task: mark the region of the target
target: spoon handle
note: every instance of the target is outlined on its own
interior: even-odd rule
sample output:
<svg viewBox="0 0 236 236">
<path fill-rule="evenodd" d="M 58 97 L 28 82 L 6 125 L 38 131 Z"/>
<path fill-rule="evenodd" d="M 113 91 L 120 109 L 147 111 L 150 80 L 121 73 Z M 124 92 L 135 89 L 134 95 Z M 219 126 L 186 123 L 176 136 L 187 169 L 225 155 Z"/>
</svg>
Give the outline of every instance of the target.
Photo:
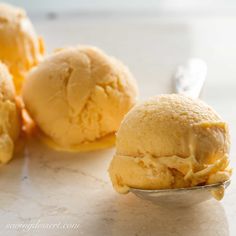
<svg viewBox="0 0 236 236">
<path fill-rule="evenodd" d="M 196 58 L 192 58 L 187 61 L 185 65 L 182 65 L 178 67 L 175 74 L 173 79 L 174 81 L 175 92 L 179 94 L 181 94 L 189 96 L 193 98 L 198 98 L 200 95 L 203 86 L 206 79 L 207 71 L 207 65 L 203 60 Z"/>
</svg>

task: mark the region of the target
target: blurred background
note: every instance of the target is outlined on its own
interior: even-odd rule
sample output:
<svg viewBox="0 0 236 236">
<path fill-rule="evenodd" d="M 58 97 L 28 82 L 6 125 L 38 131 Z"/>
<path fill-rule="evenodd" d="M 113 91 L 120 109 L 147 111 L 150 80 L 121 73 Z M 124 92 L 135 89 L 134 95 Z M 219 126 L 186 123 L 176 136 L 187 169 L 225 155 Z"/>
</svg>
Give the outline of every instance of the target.
<svg viewBox="0 0 236 236">
<path fill-rule="evenodd" d="M 197 13 L 209 15 L 210 14 L 234 14 L 236 9 L 236 4 L 235 0 L 177 0 L 179 1 L 173 0 L 68 0 L 70 1 L 62 0 L 42 0 L 38 1 L 26 0 L 7 0 L 6 2 L 18 5 L 23 7 L 32 14 L 45 14 L 58 13 L 73 12 L 75 13 L 79 11 L 129 11 L 127 10 L 136 11 L 142 11 L 146 10 L 156 11 L 156 13 L 183 13 L 188 14 Z"/>
</svg>

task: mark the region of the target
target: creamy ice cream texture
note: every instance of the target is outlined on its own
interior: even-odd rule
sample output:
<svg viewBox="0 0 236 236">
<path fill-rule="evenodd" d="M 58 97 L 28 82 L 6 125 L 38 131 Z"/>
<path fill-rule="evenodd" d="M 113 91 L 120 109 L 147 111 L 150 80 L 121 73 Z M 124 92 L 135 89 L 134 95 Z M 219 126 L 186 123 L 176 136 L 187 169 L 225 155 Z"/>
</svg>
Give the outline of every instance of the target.
<svg viewBox="0 0 236 236">
<path fill-rule="evenodd" d="M 107 55 L 95 47 L 83 46 L 60 49 L 50 56 L 49 56 L 29 73 L 25 82 L 23 89 L 23 97 L 27 111 L 35 122 L 38 128 L 38 133 L 40 138 L 52 147 L 60 150 L 75 151 L 85 151 L 103 148 L 113 145 L 114 141 L 114 133 L 118 128 L 123 117 L 136 102 L 137 92 L 137 85 L 127 67 L 117 60 Z"/>
<path fill-rule="evenodd" d="M 22 83 L 24 79 L 26 74 L 30 68 L 34 66 L 41 60 L 44 49 L 43 42 L 36 34 L 32 24 L 23 9 L 0 3 L 0 60 L 5 63 L 8 67 L 13 77 L 17 92 L 20 91 Z"/>
<path fill-rule="evenodd" d="M 20 109 L 19 109 L 15 100 L 15 91 L 13 83 L 12 78 L 7 68 L 4 64 L 0 63 L 0 164 L 4 164 L 8 162 L 12 158 L 14 151 L 14 147 L 17 140 L 19 136 L 21 128 Z"/>
<path fill-rule="evenodd" d="M 142 189 L 155 189 L 178 188 L 217 183 L 222 182 L 229 179 L 231 174 L 229 163 L 228 155 L 230 143 L 227 124 L 223 121 L 215 111 L 203 102 L 199 100 L 194 100 L 185 96 L 172 94 L 174 95 L 163 95 L 155 97 L 134 107 L 125 117 L 117 133 L 116 152 L 110 165 L 109 170 L 110 175 L 114 188 L 121 193 L 127 193 L 130 187 Z M 218 198 L 222 198 L 218 192 Z"/>
</svg>

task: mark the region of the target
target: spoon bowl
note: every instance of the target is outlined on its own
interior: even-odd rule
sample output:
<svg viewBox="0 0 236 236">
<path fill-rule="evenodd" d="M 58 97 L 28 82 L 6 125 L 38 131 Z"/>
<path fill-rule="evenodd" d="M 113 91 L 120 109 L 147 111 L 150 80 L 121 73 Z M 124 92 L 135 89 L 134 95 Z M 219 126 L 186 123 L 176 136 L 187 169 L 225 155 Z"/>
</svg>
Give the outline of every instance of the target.
<svg viewBox="0 0 236 236">
<path fill-rule="evenodd" d="M 216 191 L 220 189 L 225 189 L 229 186 L 230 182 L 230 180 L 224 181 L 226 182 L 208 185 L 191 187 L 189 188 L 167 189 L 153 190 L 145 190 L 141 189 L 131 188 L 130 191 L 140 198 L 143 199 L 150 201 L 155 204 L 157 205 L 171 207 L 186 207 L 190 206 L 195 205 L 208 200 L 212 198 L 213 197 L 212 192 Z"/>
</svg>

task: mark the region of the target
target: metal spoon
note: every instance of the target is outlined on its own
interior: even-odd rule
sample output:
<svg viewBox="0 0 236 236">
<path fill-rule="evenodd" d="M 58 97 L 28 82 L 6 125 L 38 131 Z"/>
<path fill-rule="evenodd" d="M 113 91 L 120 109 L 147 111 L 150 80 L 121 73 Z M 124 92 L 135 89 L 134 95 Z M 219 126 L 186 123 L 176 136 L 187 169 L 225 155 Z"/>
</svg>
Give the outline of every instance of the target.
<svg viewBox="0 0 236 236">
<path fill-rule="evenodd" d="M 207 65 L 203 60 L 196 58 L 191 58 L 185 63 L 187 64 L 178 67 L 175 74 L 174 75 L 173 79 L 175 92 L 179 94 L 183 94 L 189 96 L 193 98 L 197 98 L 200 96 L 207 74 Z"/>
<path fill-rule="evenodd" d="M 208 200 L 213 197 L 213 196 L 219 200 L 223 197 L 224 191 L 230 184 L 230 180 L 224 182 L 210 185 L 198 186 L 187 188 L 172 189 L 150 190 L 146 190 L 140 189 L 130 188 L 130 191 L 139 197 L 143 199 L 148 200 L 158 205 L 167 206 L 174 207 L 172 206 L 184 207 L 191 206 Z M 176 93 L 183 94 L 194 98 L 198 98 L 202 90 L 202 88 L 206 79 L 207 71 L 207 67 L 206 63 L 202 60 L 197 58 L 193 58 L 188 60 L 186 64 L 178 67 L 173 79 L 174 84 Z"/>
</svg>

